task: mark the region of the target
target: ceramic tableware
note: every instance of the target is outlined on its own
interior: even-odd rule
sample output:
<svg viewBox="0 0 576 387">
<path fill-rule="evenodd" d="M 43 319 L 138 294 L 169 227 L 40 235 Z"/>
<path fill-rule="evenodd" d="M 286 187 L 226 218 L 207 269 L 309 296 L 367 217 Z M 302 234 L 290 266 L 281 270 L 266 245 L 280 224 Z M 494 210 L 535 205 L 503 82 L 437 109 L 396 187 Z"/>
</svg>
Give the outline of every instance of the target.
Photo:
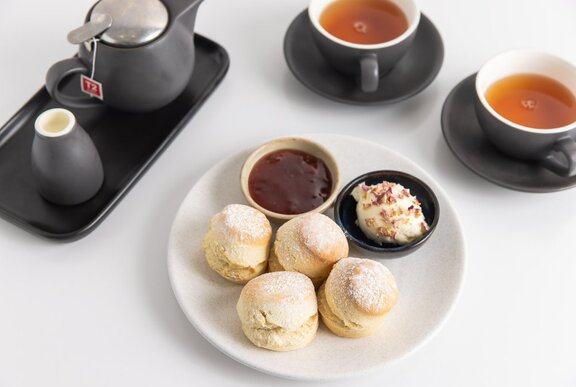
<svg viewBox="0 0 576 387">
<path fill-rule="evenodd" d="M 559 175 L 566 177 L 576 175 L 576 121 L 561 127 L 547 129 L 527 127 L 507 119 L 493 109 L 486 99 L 486 92 L 493 83 L 507 76 L 515 74 L 532 74 L 543 75 L 558 81 L 576 95 L 576 66 L 558 57 L 542 52 L 531 50 L 513 50 L 498 55 L 484 64 L 476 75 L 475 86 L 477 100 L 476 107 L 477 116 L 481 126 L 489 140 L 502 152 L 515 158 L 539 161 L 542 166 Z"/>
<path fill-rule="evenodd" d="M 563 177 L 551 172 L 536 161 L 518 159 L 507 155 L 501 152 L 489 141 L 478 120 L 475 110 L 476 97 L 475 84 L 475 73 L 457 84 L 445 100 L 441 116 L 441 124 L 444 137 L 450 149 L 459 160 L 472 171 L 491 182 L 510 189 L 528 192 L 552 192 L 566 189 L 576 186 L 576 177 Z"/>
<path fill-rule="evenodd" d="M 34 121 L 39 112 L 58 106 L 51 98 L 43 87 L 6 122 L 0 129 L 0 217 L 36 235 L 64 241 L 71 241 L 86 236 L 98 226 L 148 170 L 208 99 L 223 79 L 229 67 L 229 59 L 226 51 L 223 47 L 199 34 L 195 34 L 195 71 L 183 93 L 164 108 L 144 114 L 134 114 L 107 107 L 70 109 L 95 143 L 103 163 L 106 183 L 90 201 L 74 206 L 59 206 L 43 199 L 36 189 L 31 171 L 30 152 L 34 135 Z M 62 86 L 64 92 L 71 92 L 78 86 L 73 82 L 65 82 Z"/>
<path fill-rule="evenodd" d="M 379 86 L 376 91 L 369 93 L 363 92 L 354 78 L 345 75 L 335 70 L 320 52 L 312 37 L 312 28 L 308 11 L 304 11 L 296 17 L 287 30 L 284 41 L 284 55 L 289 68 L 295 77 L 305 86 L 311 90 L 329 99 L 344 103 L 364 105 L 396 103 L 416 95 L 430 85 L 440 71 L 443 62 L 444 52 L 443 42 L 438 31 L 428 17 L 421 13 L 420 22 L 414 40 L 407 52 L 391 70 L 379 79 Z"/>
<path fill-rule="evenodd" d="M 374 44 L 363 44 L 353 43 L 334 36 L 324 28 L 320 22 L 322 12 L 336 0 L 311 0 L 308 9 L 308 14 L 312 28 L 311 34 L 319 50 L 327 62 L 338 71 L 354 79 L 358 79 L 361 90 L 367 93 L 375 92 L 379 87 L 379 78 L 386 73 L 406 54 L 413 42 L 420 20 L 420 11 L 414 0 L 389 0 L 399 7 L 406 18 L 408 23 L 407 29 L 399 36 L 391 40 Z"/>
<path fill-rule="evenodd" d="M 79 45 L 78 56 L 60 61 L 51 67 L 46 76 L 46 87 L 50 95 L 62 105 L 77 108 L 98 106 L 102 102 L 107 105 L 124 111 L 139 112 L 152 111 L 170 103 L 186 88 L 194 67 L 195 55 L 193 34 L 196 14 L 202 0 L 99 0 L 88 13 L 85 25 L 71 32 L 68 36 L 70 42 Z M 73 75 L 82 75 L 74 93 L 66 93 L 60 90 L 61 81 Z M 90 95 L 79 94 L 80 89 Z"/>
<path fill-rule="evenodd" d="M 75 205 L 86 201 L 95 195 L 102 185 L 104 178 L 102 162 L 95 146 L 90 137 L 78 123 L 74 115 L 68 110 L 60 108 L 53 108 L 45 111 L 38 116 L 35 122 L 35 136 L 32 143 L 31 158 L 32 173 L 39 193 L 46 199 L 56 204 L 65 205 Z"/>
<path fill-rule="evenodd" d="M 303 138 L 291 137 L 274 140 L 264 144 L 259 147 L 250 154 L 244 163 L 240 175 L 240 182 L 243 194 L 249 204 L 262 212 L 270 218 L 280 222 L 283 222 L 302 214 L 285 214 L 272 211 L 265 208 L 252 198 L 249 188 L 249 176 L 257 161 L 267 154 L 278 150 L 287 149 L 301 151 L 316 157 L 324 162 L 330 173 L 332 182 L 331 193 L 322 204 L 310 212 L 324 212 L 332 205 L 337 196 L 340 185 L 340 177 L 338 165 L 332 154 L 324 147 L 318 143 Z"/>
<path fill-rule="evenodd" d="M 405 172 L 385 170 L 365 173 L 355 178 L 343 187 L 336 200 L 334 207 L 334 220 L 343 230 L 347 238 L 358 247 L 376 253 L 382 258 L 398 258 L 414 252 L 425 244 L 434 232 L 440 217 L 440 206 L 434 191 L 422 180 Z M 377 184 L 384 181 L 398 183 L 410 190 L 411 194 L 415 196 L 421 204 L 422 212 L 429 228 L 420 238 L 404 245 L 389 243 L 379 244 L 368 238 L 362 231 L 358 225 L 358 218 L 356 212 L 357 201 L 352 197 L 352 192 L 356 186 L 362 183 L 369 185 Z"/>
<path fill-rule="evenodd" d="M 354 137 L 329 134 L 299 135 L 321 144 L 333 154 L 340 167 L 341 178 L 348 181 L 367 171 L 378 169 L 381 165 L 422 177 L 436 194 L 443 212 L 432 238 L 420 249 L 404 259 L 388 260 L 386 264 L 396 278 L 401 295 L 398 303 L 386 318 L 381 329 L 369 338 L 352 339 L 335 336 L 321 325 L 314 340 L 307 347 L 291 352 L 275 352 L 256 347 L 245 338 L 236 311 L 236 306 L 242 287 L 223 279 L 207 265 L 201 246 L 210 218 L 227 204 L 243 202 L 244 197 L 237 179 L 243 162 L 251 151 L 241 152 L 216 164 L 196 181 L 178 210 L 170 232 L 167 262 L 170 281 L 177 301 L 192 325 L 214 346 L 235 360 L 263 372 L 292 379 L 327 380 L 354 376 L 375 370 L 407 356 L 423 346 L 441 327 L 453 309 L 462 285 L 466 258 L 463 231 L 447 195 L 435 181 L 413 162 L 379 144 Z M 351 255 L 359 256 L 360 252 L 352 248 Z"/>
</svg>

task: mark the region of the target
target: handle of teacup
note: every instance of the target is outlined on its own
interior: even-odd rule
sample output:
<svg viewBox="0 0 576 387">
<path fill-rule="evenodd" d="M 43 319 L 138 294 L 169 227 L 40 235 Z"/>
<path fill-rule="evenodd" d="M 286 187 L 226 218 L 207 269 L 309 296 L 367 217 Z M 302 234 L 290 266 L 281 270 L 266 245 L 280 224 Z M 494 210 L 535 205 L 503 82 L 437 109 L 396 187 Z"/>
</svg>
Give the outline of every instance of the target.
<svg viewBox="0 0 576 387">
<path fill-rule="evenodd" d="M 568 177 L 576 175 L 576 140 L 569 136 L 558 139 L 549 155 L 542 160 L 542 166 L 560 176 Z"/>
<path fill-rule="evenodd" d="M 361 83 L 361 88 L 363 92 L 371 93 L 374 92 L 378 89 L 379 81 L 379 71 L 377 57 L 375 54 L 368 54 L 360 57 Z"/>
<path fill-rule="evenodd" d="M 75 108 L 85 108 L 101 106 L 103 105 L 89 95 L 83 96 L 76 96 L 68 95 L 60 90 L 60 83 L 66 78 L 75 74 L 83 74 L 87 75 L 89 71 L 85 64 L 77 57 L 66 59 L 52 65 L 48 71 L 46 77 L 46 89 L 52 98 L 59 103 L 65 106 Z"/>
</svg>

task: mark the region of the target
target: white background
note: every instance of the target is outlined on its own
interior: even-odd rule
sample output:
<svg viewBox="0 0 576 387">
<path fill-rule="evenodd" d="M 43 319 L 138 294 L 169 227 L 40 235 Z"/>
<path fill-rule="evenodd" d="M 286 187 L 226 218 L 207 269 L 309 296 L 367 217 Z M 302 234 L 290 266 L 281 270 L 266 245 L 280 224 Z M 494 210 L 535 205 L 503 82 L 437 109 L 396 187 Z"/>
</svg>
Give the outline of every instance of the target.
<svg viewBox="0 0 576 387">
<path fill-rule="evenodd" d="M 392 106 L 370 107 L 349 106 L 327 100 L 303 88 L 287 69 L 282 52 L 283 36 L 290 22 L 308 3 L 304 0 L 208 0 L 201 6 L 196 30 L 222 44 L 231 56 L 231 68 L 223 83 L 165 153 L 103 223 L 88 237 L 67 245 L 39 239 L 0 219 L 0 386 L 101 386 L 286 385 L 294 383 L 259 373 L 230 360 L 204 340 L 187 321 L 172 295 L 166 268 L 166 244 L 171 223 L 181 201 L 197 179 L 216 162 L 232 154 L 278 136 L 308 132 L 331 132 L 360 136 L 393 148 L 424 167 L 446 190 L 459 213 L 468 244 L 467 277 L 459 303 L 444 329 L 420 351 L 400 362 L 351 381 L 358 386 L 576 386 L 576 258 L 574 238 L 576 227 L 576 190 L 545 194 L 530 194 L 503 189 L 476 176 L 457 161 L 444 143 L 440 127 L 440 109 L 451 88 L 496 53 L 518 47 L 541 48 L 576 63 L 576 3 L 571 0 L 489 0 L 477 1 L 421 0 L 422 10 L 439 28 L 446 46 L 445 63 L 436 81 L 420 95 Z M 80 24 L 92 2 L 88 0 L 14 1 L 0 1 L 0 122 L 5 122 L 43 83 L 45 72 L 53 62 L 71 56 L 75 48 L 66 42 L 66 33 Z M 350 385 L 347 380 L 330 385 Z"/>
</svg>

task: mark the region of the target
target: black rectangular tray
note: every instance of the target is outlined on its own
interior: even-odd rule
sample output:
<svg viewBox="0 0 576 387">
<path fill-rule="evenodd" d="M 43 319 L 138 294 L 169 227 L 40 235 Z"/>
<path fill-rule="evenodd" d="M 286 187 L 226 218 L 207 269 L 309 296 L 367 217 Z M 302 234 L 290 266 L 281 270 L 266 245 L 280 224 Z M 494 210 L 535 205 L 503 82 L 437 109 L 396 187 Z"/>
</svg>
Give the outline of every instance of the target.
<svg viewBox="0 0 576 387">
<path fill-rule="evenodd" d="M 96 227 L 126 194 L 184 127 L 215 89 L 224 77 L 229 67 L 229 57 L 224 48 L 203 36 L 195 34 L 196 59 L 193 74 L 186 89 L 175 101 L 157 111 L 141 114 L 127 113 L 104 107 L 84 109 L 71 109 L 80 125 L 90 134 L 100 154 L 104 166 L 105 180 L 102 188 L 91 200 L 76 206 L 58 206 L 44 200 L 36 190 L 31 172 L 30 152 L 34 133 L 34 121 L 41 112 L 61 105 L 52 100 L 43 87 L 0 129 L 0 215 L 7 220 L 28 231 L 44 237 L 67 241 L 78 239 L 86 235 Z M 79 81 L 72 78 L 70 82 Z"/>
</svg>

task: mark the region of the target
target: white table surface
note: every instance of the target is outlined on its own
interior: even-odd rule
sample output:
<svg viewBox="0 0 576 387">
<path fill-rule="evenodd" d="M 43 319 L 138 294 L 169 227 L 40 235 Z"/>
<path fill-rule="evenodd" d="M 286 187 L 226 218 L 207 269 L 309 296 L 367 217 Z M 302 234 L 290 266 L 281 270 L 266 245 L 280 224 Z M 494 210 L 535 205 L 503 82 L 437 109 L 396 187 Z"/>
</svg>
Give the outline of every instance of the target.
<svg viewBox="0 0 576 387">
<path fill-rule="evenodd" d="M 459 303 L 445 327 L 424 348 L 403 361 L 352 380 L 358 386 L 576 386 L 576 255 L 574 245 L 576 222 L 576 190 L 544 194 L 521 193 L 499 187 L 473 174 L 450 153 L 440 131 L 440 108 L 451 88 L 496 53 L 516 47 L 534 47 L 557 54 L 575 63 L 576 3 L 570 0 L 529 1 L 517 0 L 450 1 L 446 0 L 422 1 L 423 10 L 442 32 L 446 50 L 445 63 L 436 81 L 420 95 L 395 105 L 376 107 L 349 106 L 324 99 L 300 85 L 286 67 L 282 52 L 283 35 L 292 19 L 307 6 L 306 0 L 208 0 L 201 6 L 196 30 L 222 44 L 231 56 L 231 67 L 224 81 L 176 140 L 95 232 L 74 243 L 62 244 L 40 239 L 0 219 L 0 387 L 31 386 L 186 386 L 209 385 L 269 386 L 295 383 L 259 373 L 230 359 L 211 346 L 190 325 L 175 302 L 166 272 L 166 247 L 169 230 L 177 208 L 192 185 L 211 166 L 224 157 L 282 135 L 309 132 L 329 132 L 356 135 L 391 147 L 424 167 L 445 188 L 460 215 L 468 246 L 467 276 Z M 5 122 L 41 86 L 49 64 L 73 54 L 75 48 L 66 42 L 66 33 L 80 24 L 93 1 L 0 1 L 0 122 Z M 329 385 L 350 385 L 350 379 Z"/>
</svg>

